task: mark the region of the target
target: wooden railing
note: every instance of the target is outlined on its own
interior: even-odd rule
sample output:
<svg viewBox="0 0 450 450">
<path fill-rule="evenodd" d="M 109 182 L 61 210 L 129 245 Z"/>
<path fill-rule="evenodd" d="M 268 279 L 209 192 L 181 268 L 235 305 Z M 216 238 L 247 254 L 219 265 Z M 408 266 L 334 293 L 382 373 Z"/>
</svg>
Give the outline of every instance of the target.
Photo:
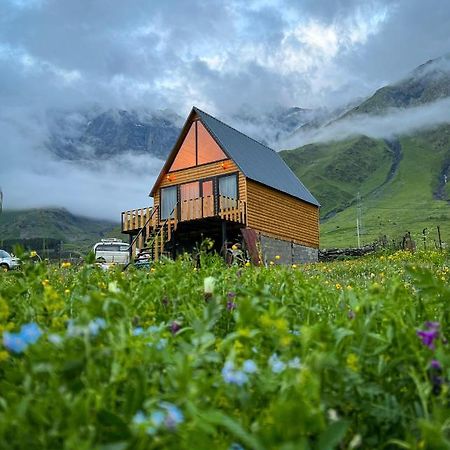
<svg viewBox="0 0 450 450">
<path fill-rule="evenodd" d="M 206 196 L 193 199 L 185 200 L 180 202 L 176 212 L 175 217 L 171 219 L 180 222 L 212 217 L 220 217 L 221 219 L 246 224 L 246 203 L 242 200 L 221 196 L 216 199 L 214 196 Z M 122 212 L 122 232 L 127 233 L 134 234 L 138 233 L 144 236 L 149 236 L 152 230 L 156 229 L 163 221 L 160 221 L 159 216 L 154 207 L 136 209 Z M 146 228 L 143 232 L 139 232 L 145 227 Z"/>
<path fill-rule="evenodd" d="M 246 207 L 246 202 L 241 200 L 223 196 L 219 196 L 219 215 L 222 219 L 239 223 L 246 224 L 246 218 L 247 214 Z"/>
<path fill-rule="evenodd" d="M 154 208 L 152 207 L 148 207 L 144 208 L 136 209 L 122 212 L 122 232 L 127 233 L 136 231 L 142 229 L 152 215 Z"/>
</svg>

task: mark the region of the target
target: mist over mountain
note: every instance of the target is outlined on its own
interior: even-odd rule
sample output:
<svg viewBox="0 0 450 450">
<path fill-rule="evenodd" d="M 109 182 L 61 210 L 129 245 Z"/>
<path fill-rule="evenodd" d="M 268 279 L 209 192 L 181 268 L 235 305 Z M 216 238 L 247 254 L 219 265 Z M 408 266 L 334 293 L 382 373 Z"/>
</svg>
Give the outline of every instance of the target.
<svg viewBox="0 0 450 450">
<path fill-rule="evenodd" d="M 74 161 L 93 160 L 106 160 L 119 154 L 128 153 L 139 155 L 146 155 L 164 160 L 173 146 L 179 134 L 183 119 L 175 113 L 170 111 L 142 112 L 111 109 L 99 112 L 94 111 L 72 112 L 52 111 L 49 115 L 49 127 L 50 135 L 46 147 L 58 158 Z"/>
</svg>

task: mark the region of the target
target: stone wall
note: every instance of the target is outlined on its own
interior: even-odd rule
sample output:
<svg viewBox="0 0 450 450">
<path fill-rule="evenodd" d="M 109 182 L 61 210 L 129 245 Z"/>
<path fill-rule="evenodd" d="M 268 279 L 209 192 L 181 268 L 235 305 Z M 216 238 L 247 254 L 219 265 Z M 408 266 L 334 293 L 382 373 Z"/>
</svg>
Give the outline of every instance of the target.
<svg viewBox="0 0 450 450">
<path fill-rule="evenodd" d="M 262 250 L 264 262 L 269 265 L 271 260 L 276 264 L 292 264 L 316 262 L 318 261 L 318 249 L 304 246 L 288 241 L 262 235 L 260 235 L 261 250 Z M 276 255 L 281 258 L 276 259 Z"/>
</svg>

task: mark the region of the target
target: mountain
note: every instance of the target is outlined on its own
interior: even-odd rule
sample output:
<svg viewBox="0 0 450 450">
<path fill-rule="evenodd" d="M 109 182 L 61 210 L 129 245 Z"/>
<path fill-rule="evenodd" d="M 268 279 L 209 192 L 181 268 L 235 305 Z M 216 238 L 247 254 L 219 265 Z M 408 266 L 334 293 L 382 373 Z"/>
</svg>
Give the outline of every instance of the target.
<svg viewBox="0 0 450 450">
<path fill-rule="evenodd" d="M 442 239 L 450 243 L 450 172 L 450 118 L 448 123 L 427 129 L 382 139 L 359 135 L 341 140 L 311 144 L 280 153 L 287 163 L 309 188 L 321 204 L 321 245 L 325 247 L 356 245 L 356 219 L 358 212 L 362 222 L 363 242 L 371 242 L 384 235 L 397 239 L 409 230 L 421 244 L 424 232 L 429 234 L 429 245 L 434 246 L 437 241 L 437 227 L 439 225 Z M 353 108 L 340 117 L 379 116 L 388 111 L 392 118 L 393 112 L 428 104 L 438 100 L 450 97 L 450 62 L 446 57 L 430 61 L 416 69 L 405 79 L 381 89 L 358 106 Z"/>
<path fill-rule="evenodd" d="M 48 242 L 63 242 L 65 249 L 82 254 L 88 251 L 99 239 L 107 237 L 121 237 L 119 224 L 115 222 L 88 218 L 75 215 L 64 209 L 48 208 L 50 209 L 4 210 L 0 215 L 0 249 L 6 244 L 20 243 L 25 246 L 28 241 L 44 240 Z"/>
<path fill-rule="evenodd" d="M 144 154 L 161 159 L 165 159 L 175 143 L 181 127 L 181 118 L 176 114 L 170 111 L 142 112 L 119 110 L 93 111 L 72 112 L 52 111 L 49 115 L 50 136 L 47 143 L 47 148 L 58 158 L 72 161 L 95 160 L 105 160 L 120 154 L 130 152 L 136 154 Z"/>
<path fill-rule="evenodd" d="M 442 57 L 429 61 L 413 70 L 408 76 L 396 83 L 383 87 L 375 92 L 373 95 L 354 108 L 345 113 L 341 118 L 347 117 L 351 115 L 362 114 L 381 114 L 385 112 L 390 108 L 406 108 L 426 104 L 444 98 L 450 97 L 450 54 Z"/>
</svg>

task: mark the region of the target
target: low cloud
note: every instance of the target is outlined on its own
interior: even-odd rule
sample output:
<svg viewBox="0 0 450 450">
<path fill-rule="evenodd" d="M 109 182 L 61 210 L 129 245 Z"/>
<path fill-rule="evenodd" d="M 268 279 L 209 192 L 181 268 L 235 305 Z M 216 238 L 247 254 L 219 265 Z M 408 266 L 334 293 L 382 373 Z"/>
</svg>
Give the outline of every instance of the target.
<svg viewBox="0 0 450 450">
<path fill-rule="evenodd" d="M 8 138 L 2 145 L 0 169 L 0 182 L 4 195 L 4 207 L 10 209 L 18 209 L 36 207 L 64 207 L 77 214 L 119 221 L 121 211 L 133 208 L 139 208 L 152 204 L 148 193 L 164 162 L 145 154 L 140 155 L 125 153 L 104 161 L 71 162 L 55 159 L 48 151 L 45 145 L 48 134 L 44 117 L 28 117 L 25 111 L 21 110 L 21 119 L 0 117 L 0 133 Z M 25 114 L 27 121 L 21 120 Z"/>
<path fill-rule="evenodd" d="M 390 138 L 432 128 L 443 124 L 450 123 L 450 97 L 424 106 L 407 108 L 394 108 L 388 109 L 386 113 L 380 116 L 361 114 L 335 121 L 319 129 L 307 130 L 300 130 L 285 140 L 281 145 L 282 148 L 292 148 L 302 146 L 311 143 L 319 142 L 338 141 L 357 135 L 364 135 L 375 138 Z"/>
</svg>

